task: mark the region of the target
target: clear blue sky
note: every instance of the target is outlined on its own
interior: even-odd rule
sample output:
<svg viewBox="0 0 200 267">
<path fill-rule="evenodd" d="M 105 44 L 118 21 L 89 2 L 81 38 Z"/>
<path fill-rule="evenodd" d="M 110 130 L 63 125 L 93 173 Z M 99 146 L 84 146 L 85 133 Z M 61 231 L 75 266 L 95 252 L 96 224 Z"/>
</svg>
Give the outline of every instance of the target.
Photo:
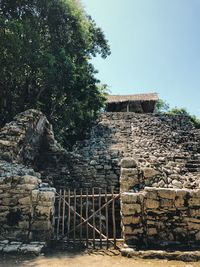
<svg viewBox="0 0 200 267">
<path fill-rule="evenodd" d="M 157 92 L 161 98 L 167 101 L 171 106 L 186 107 L 188 111 L 200 117 L 200 0 L 81 0 L 86 12 L 91 15 L 98 25 L 102 28 L 111 47 L 111 56 L 104 60 L 98 57 L 93 62 L 97 70 L 99 70 L 98 78 L 104 83 L 108 84 L 112 94 L 129 94 L 151 92 Z"/>
</svg>

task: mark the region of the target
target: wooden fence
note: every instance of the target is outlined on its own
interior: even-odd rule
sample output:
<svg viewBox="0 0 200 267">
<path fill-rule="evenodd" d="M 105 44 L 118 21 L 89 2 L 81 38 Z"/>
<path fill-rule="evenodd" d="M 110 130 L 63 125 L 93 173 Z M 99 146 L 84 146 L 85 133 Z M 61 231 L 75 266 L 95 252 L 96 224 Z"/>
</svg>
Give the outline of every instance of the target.
<svg viewBox="0 0 200 267">
<path fill-rule="evenodd" d="M 113 245 L 114 249 L 118 247 L 117 243 L 122 241 L 121 237 L 120 218 L 120 194 L 114 193 L 113 187 L 109 192 L 107 189 L 94 188 L 90 189 L 76 189 L 72 190 L 68 189 L 61 190 L 57 193 L 55 214 L 54 221 L 56 239 L 61 239 L 69 241 L 84 243 L 87 248 L 91 246 L 95 249 L 98 245 L 101 249 L 104 246 L 108 248 Z"/>
</svg>

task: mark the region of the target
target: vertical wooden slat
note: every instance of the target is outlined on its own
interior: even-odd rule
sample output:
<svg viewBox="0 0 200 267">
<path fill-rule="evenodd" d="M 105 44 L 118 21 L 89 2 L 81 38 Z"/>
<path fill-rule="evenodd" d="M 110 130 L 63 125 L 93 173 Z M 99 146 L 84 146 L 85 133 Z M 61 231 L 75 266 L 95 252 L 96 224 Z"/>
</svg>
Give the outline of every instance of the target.
<svg viewBox="0 0 200 267">
<path fill-rule="evenodd" d="M 68 239 L 70 239 L 69 235 L 70 229 L 71 216 L 70 205 L 70 192 L 71 194 L 70 189 L 68 189 L 68 205 L 69 203 L 68 210 L 68 220 L 67 229 L 68 235 Z"/>
<path fill-rule="evenodd" d="M 107 240 L 106 244 L 107 246 L 107 250 L 109 247 L 109 238 L 108 223 L 108 205 L 105 206 L 105 210 L 106 224 L 106 234 Z M 107 189 L 105 189 L 105 203 L 109 202 L 108 201 L 107 193 Z"/>
<path fill-rule="evenodd" d="M 86 221 L 87 219 L 88 220 L 88 187 L 86 190 Z M 88 221 L 87 221 L 86 225 L 86 246 L 88 249 Z"/>
<path fill-rule="evenodd" d="M 101 190 L 99 187 L 99 210 L 100 208 L 99 214 L 99 223 L 100 237 L 100 248 L 102 248 L 102 213 L 101 208 L 100 210 L 101 206 Z"/>
<path fill-rule="evenodd" d="M 73 231 L 73 240 L 75 243 L 76 235 L 76 189 L 74 189 L 74 224 L 73 228 L 74 226 Z"/>
<path fill-rule="evenodd" d="M 62 236 L 64 236 L 65 230 L 65 202 L 66 194 L 66 190 L 64 190 L 63 195 L 63 204 L 62 219 Z"/>
<path fill-rule="evenodd" d="M 61 202 L 62 192 L 60 188 L 59 195 L 59 199 L 58 208 L 58 212 L 57 227 L 57 238 L 58 240 L 59 232 L 60 220 L 60 216 Z"/>
<path fill-rule="evenodd" d="M 95 199 L 94 195 L 95 191 L 94 193 L 94 188 L 92 188 L 92 203 L 93 217 L 93 248 L 95 248 Z"/>
<path fill-rule="evenodd" d="M 114 194 L 114 190 L 113 186 L 111 190 L 112 194 L 112 201 L 113 199 L 112 204 L 112 215 L 113 229 L 114 246 L 115 250 L 116 248 L 116 228 L 115 213 L 115 201 Z"/>
<path fill-rule="evenodd" d="M 81 188 L 80 193 L 80 224 L 81 222 L 80 229 L 80 242 L 82 242 L 82 220 L 83 214 L 82 199 L 82 193 L 83 195 L 82 190 Z"/>
</svg>

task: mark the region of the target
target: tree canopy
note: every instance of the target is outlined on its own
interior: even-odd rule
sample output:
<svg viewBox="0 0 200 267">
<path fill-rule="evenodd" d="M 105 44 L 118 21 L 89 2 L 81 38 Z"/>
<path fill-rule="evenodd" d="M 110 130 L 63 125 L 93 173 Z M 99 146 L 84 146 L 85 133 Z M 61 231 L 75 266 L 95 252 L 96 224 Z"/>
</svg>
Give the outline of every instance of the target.
<svg viewBox="0 0 200 267">
<path fill-rule="evenodd" d="M 96 116 L 103 105 L 104 101 L 104 93 L 98 81 L 95 77 L 96 71 L 90 61 L 92 57 L 99 54 L 104 58 L 110 54 L 110 48 L 101 29 L 95 23 L 84 11 L 79 2 L 75 0 L 0 0 L 0 114 L 0 126 L 13 119 L 16 114 L 30 108 L 34 108 L 39 109 L 46 114 L 53 126 L 57 137 L 63 144 L 68 145 L 72 144 L 74 140 L 81 138 L 85 129 L 89 127 L 92 121 Z"/>
</svg>

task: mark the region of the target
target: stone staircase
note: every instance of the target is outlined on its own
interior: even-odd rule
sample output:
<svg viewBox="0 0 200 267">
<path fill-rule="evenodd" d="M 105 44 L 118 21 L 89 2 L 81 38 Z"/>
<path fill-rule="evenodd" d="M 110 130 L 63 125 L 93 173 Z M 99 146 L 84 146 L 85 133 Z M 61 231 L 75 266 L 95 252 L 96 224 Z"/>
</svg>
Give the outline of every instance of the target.
<svg viewBox="0 0 200 267">
<path fill-rule="evenodd" d="M 195 173 L 200 172 L 200 154 L 196 154 L 189 160 L 188 160 L 185 166 L 188 171 L 188 172 Z"/>
</svg>

